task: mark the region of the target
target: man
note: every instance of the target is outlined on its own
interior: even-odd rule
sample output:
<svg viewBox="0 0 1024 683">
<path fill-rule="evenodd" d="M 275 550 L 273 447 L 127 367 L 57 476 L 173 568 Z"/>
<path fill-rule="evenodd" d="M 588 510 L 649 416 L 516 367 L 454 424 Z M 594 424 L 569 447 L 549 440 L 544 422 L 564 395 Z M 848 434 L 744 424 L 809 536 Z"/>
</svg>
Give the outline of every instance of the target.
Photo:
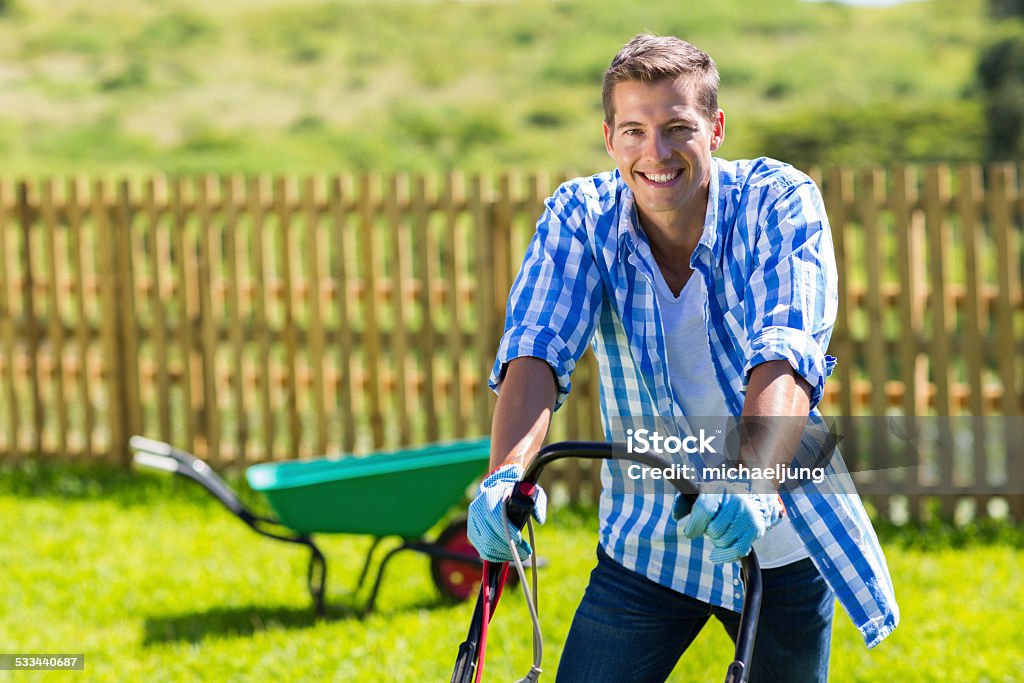
<svg viewBox="0 0 1024 683">
<path fill-rule="evenodd" d="M 718 72 L 710 56 L 678 38 L 641 35 L 629 42 L 613 60 L 603 84 L 605 144 L 618 170 L 567 182 L 549 199 L 509 298 L 506 327 L 490 383 L 499 393 L 492 430 L 492 469 L 470 509 L 470 538 L 484 557 L 497 561 L 512 559 L 501 528 L 500 505 L 546 436 L 551 416 L 570 392 L 570 373 L 590 342 L 601 366 L 603 422 L 608 439 L 623 440 L 626 427 L 655 415 L 687 431 L 687 417 L 726 415 L 744 420 L 795 415 L 770 434 L 744 440 L 741 461 L 768 466 L 791 463 L 807 416 L 814 416 L 834 359 L 824 355 L 837 311 L 836 271 L 827 219 L 817 187 L 798 170 L 770 159 L 730 162 L 711 157 L 724 140 L 725 117 L 717 105 Z M 844 488 L 840 461 L 827 467 L 830 476 L 815 489 L 784 487 L 769 492 L 750 479 L 706 483 L 692 510 L 680 509 L 666 487 L 659 496 L 627 488 L 607 464 L 603 466 L 598 562 L 572 624 L 558 672 L 558 681 L 663 681 L 712 614 L 735 637 L 742 597 L 738 560 L 755 548 L 764 570 L 764 595 L 750 681 L 826 681 L 834 600 L 837 596 L 871 648 L 887 636 L 898 623 L 898 611 L 884 558 L 859 497 Z M 517 535 L 521 558 L 532 549 Z"/>
</svg>

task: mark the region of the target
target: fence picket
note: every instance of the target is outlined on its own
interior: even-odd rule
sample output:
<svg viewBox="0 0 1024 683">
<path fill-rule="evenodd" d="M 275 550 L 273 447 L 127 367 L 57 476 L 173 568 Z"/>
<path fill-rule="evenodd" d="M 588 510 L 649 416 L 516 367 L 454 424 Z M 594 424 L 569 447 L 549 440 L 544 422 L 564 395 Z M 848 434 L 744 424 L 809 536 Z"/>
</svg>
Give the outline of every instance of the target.
<svg viewBox="0 0 1024 683">
<path fill-rule="evenodd" d="M 181 404 L 184 415 L 184 448 L 194 448 L 196 432 L 192 387 L 193 383 L 192 372 L 192 317 L 189 300 L 190 274 L 186 235 L 189 213 L 185 205 L 184 189 L 184 178 L 174 177 L 170 187 L 170 210 L 172 218 L 171 233 L 171 241 L 173 269 L 173 280 L 170 303 L 176 312 L 177 343 L 180 360 L 179 373 L 181 380 Z"/>
<path fill-rule="evenodd" d="M 335 306 L 338 322 L 338 343 L 337 356 L 338 370 L 337 409 L 340 414 L 341 428 L 340 441 L 342 452 L 351 452 L 355 449 L 356 429 L 352 399 L 354 388 L 352 380 L 352 357 L 353 353 L 352 326 L 349 308 L 350 281 L 347 259 L 352 250 L 348 224 L 344 189 L 341 177 L 335 176 L 329 180 L 329 209 L 334 245 L 334 269 L 333 274 L 336 296 Z"/>
<path fill-rule="evenodd" d="M 964 326 L 967 348 L 975 351 L 963 354 L 968 388 L 967 407 L 973 418 L 974 451 L 980 454 L 988 453 L 988 442 L 984 415 L 983 376 L 984 368 L 988 360 L 982 333 L 985 317 L 981 312 L 984 303 L 981 296 L 983 282 L 979 265 L 984 253 L 984 236 L 981 228 L 977 209 L 981 182 L 980 168 L 973 165 L 958 168 L 958 193 L 956 199 L 956 212 L 960 220 L 964 253 L 966 295 L 964 302 Z M 973 463 L 972 471 L 973 485 L 983 487 L 987 482 L 986 457 L 975 457 Z M 979 495 L 975 503 L 982 508 L 987 505 L 988 497 Z"/>
<path fill-rule="evenodd" d="M 886 381 L 889 375 L 882 296 L 883 257 L 882 231 L 879 224 L 879 210 L 883 199 L 882 192 L 885 180 L 879 168 L 867 168 L 860 175 L 855 202 L 855 210 L 863 238 L 863 258 L 867 273 L 867 286 L 864 303 L 868 329 L 875 330 L 864 341 L 869 392 L 867 404 L 869 415 L 885 415 L 887 407 Z M 891 470 L 891 459 L 889 451 L 889 442 L 883 430 L 872 430 L 870 437 L 870 448 L 849 454 L 858 457 L 858 469 L 869 471 L 876 482 L 887 481 Z M 870 493 L 867 498 L 877 505 L 881 505 L 881 499 Z"/>
<path fill-rule="evenodd" d="M 380 370 L 381 364 L 381 349 L 380 332 L 377 313 L 377 260 L 375 244 L 375 221 L 373 187 L 370 174 L 362 174 L 358 180 L 357 200 L 360 228 L 359 232 L 360 258 L 362 273 L 362 303 L 360 307 L 361 327 L 364 352 L 362 374 L 365 379 L 363 404 L 368 415 L 373 448 L 381 448 L 384 443 L 384 433 Z"/>
<path fill-rule="evenodd" d="M 477 280 L 472 292 L 472 300 L 476 329 L 474 344 L 472 371 L 466 382 L 466 391 L 476 398 L 472 401 L 474 430 L 481 434 L 489 432 L 491 407 L 485 381 L 490 369 L 496 337 L 500 332 L 497 325 L 493 302 L 495 295 L 495 273 L 491 264 L 494 257 L 493 210 L 488 208 L 482 176 L 477 172 L 471 176 L 468 197 L 470 214 L 473 218 L 475 251 L 473 272 Z"/>
<path fill-rule="evenodd" d="M 449 325 L 447 337 L 447 345 L 450 356 L 449 413 L 455 431 L 463 423 L 465 410 L 462 400 L 462 376 L 461 367 L 463 356 L 463 331 L 461 297 L 461 284 L 465 270 L 465 248 L 460 238 L 458 229 L 459 207 L 464 201 L 464 180 L 461 174 L 450 171 L 445 174 L 442 201 L 442 208 L 445 218 L 445 230 L 444 235 L 448 245 L 445 255 L 444 269 L 448 274 L 446 305 L 449 310 Z"/>
<path fill-rule="evenodd" d="M 8 235 L 13 233 L 8 203 L 11 195 L 10 186 L 4 182 L 0 182 L 0 355 L 4 360 L 3 387 L 9 426 L 3 436 L 5 449 L 13 458 L 21 455 L 20 437 L 21 429 L 16 370 L 17 354 L 15 322 L 13 303 L 13 295 L 10 279 L 17 271 L 10 261 L 9 253 L 13 253 L 13 247 L 8 247 Z"/>
<path fill-rule="evenodd" d="M 257 342 L 257 380 L 259 387 L 259 413 L 263 427 L 261 459 L 272 458 L 275 452 L 276 417 L 273 405 L 274 382 L 271 361 L 271 336 L 268 317 L 267 303 L 269 299 L 268 275 L 271 267 L 267 264 L 267 241 L 264 237 L 268 231 L 266 219 L 269 207 L 269 179 L 263 176 L 250 178 L 247 184 L 246 199 L 247 209 L 251 217 L 251 249 L 250 253 L 254 292 L 254 336 Z"/>
<path fill-rule="evenodd" d="M 949 200 L 949 187 L 948 176 L 941 167 L 931 166 L 926 169 L 924 205 L 926 230 L 928 235 L 929 271 L 931 279 L 929 307 L 933 317 L 930 354 L 931 372 L 936 391 L 934 407 L 939 415 L 949 415 L 953 407 L 950 389 L 950 351 L 949 344 L 952 318 L 949 304 L 948 289 L 948 253 L 950 238 L 944 207 Z"/>
<path fill-rule="evenodd" d="M 127 446 L 127 440 L 131 435 L 142 431 L 142 414 L 139 387 L 140 378 L 138 356 L 139 347 L 137 325 L 133 312 L 137 310 L 135 299 L 135 279 L 133 265 L 132 223 L 135 203 L 129 195 L 129 184 L 123 180 L 117 184 L 114 219 L 111 225 L 115 251 L 116 284 L 118 307 L 118 332 L 117 339 L 118 351 L 121 355 L 118 370 L 122 375 L 117 378 L 116 383 L 118 394 L 117 402 L 121 410 L 124 432 L 123 441 L 114 456 L 126 467 L 131 463 L 131 455 Z"/>
<path fill-rule="evenodd" d="M 309 335 L 308 344 L 311 390 L 311 404 L 315 427 L 314 451 L 322 455 L 327 449 L 328 433 L 324 382 L 325 372 L 324 355 L 325 337 L 321 307 L 321 243 L 319 231 L 319 207 L 322 203 L 317 196 L 317 188 L 313 178 L 309 177 L 303 182 L 301 196 L 302 224 L 306 231 L 305 269 L 306 289 L 308 296 L 307 316 Z"/>
<path fill-rule="evenodd" d="M 997 277 L 996 322 L 994 326 L 996 333 L 997 366 L 1003 387 L 1000 409 L 1003 415 L 1019 415 L 1021 410 L 1020 383 L 1018 372 L 1019 357 L 1014 336 L 1014 320 L 1018 315 L 1020 304 L 1019 258 L 1016 251 L 1020 248 L 1013 217 L 1013 204 L 1017 194 L 1015 169 L 1010 163 L 990 166 L 991 187 L 987 195 L 987 211 L 994 236 L 997 259 Z M 1024 465 L 1019 457 L 1008 459 L 1010 480 L 1019 483 L 1024 475 Z M 1024 495 L 1018 492 L 1008 497 L 1016 519 L 1024 519 Z M 1020 444 L 1024 434 L 1013 433 L 1011 424 L 1008 420 L 1004 436 L 1007 444 Z"/>
<path fill-rule="evenodd" d="M 284 365 L 283 369 L 284 391 L 284 411 L 288 433 L 287 457 L 294 457 L 301 452 L 301 429 L 297 374 L 298 344 L 295 321 L 295 306 L 296 288 L 293 275 L 292 232 L 292 177 L 276 176 L 273 183 L 272 197 L 276 236 L 275 250 L 278 262 L 278 278 L 280 282 L 280 301 L 282 309 L 281 330 L 280 334 L 284 344 Z"/>
<path fill-rule="evenodd" d="M 247 452 L 249 437 L 249 422 L 246 402 L 245 379 L 245 348 L 243 339 L 242 316 L 241 272 L 239 262 L 238 202 L 245 197 L 243 179 L 236 175 L 221 177 L 220 183 L 224 221 L 224 236 L 226 268 L 226 310 L 228 325 L 228 342 L 230 354 L 230 366 L 228 395 L 234 417 L 234 437 L 232 447 L 234 460 L 244 463 L 247 459 Z"/>
<path fill-rule="evenodd" d="M 1004 384 L 1001 409 L 1004 414 L 1011 415 L 1019 414 L 1020 406 L 1019 389 L 1016 385 L 1017 377 L 1016 361 L 1017 357 L 1012 323 L 1015 316 L 1015 306 L 1019 304 L 1018 260 L 1014 250 L 1019 249 L 1011 214 L 1015 183 L 1013 167 L 1007 163 L 991 167 L 992 186 L 988 194 L 988 210 L 996 245 L 998 280 L 996 307 L 996 316 L 1000 323 L 996 329 L 1000 376 Z"/>
<path fill-rule="evenodd" d="M 114 461 L 121 459 L 126 441 L 126 427 L 123 413 L 120 407 L 121 394 L 120 387 L 121 359 L 118 341 L 117 284 L 116 270 L 117 256 L 114 244 L 113 228 L 108 207 L 108 185 L 102 179 L 94 181 L 91 194 L 91 210 L 97 226 L 97 255 L 99 272 L 108 275 L 101 279 L 101 340 L 105 362 L 111 364 L 107 369 L 106 395 L 108 404 L 112 407 L 107 411 L 109 435 L 104 449 L 108 459 Z"/>
<path fill-rule="evenodd" d="M 213 273 L 216 248 L 213 243 L 216 239 L 212 218 L 211 203 L 215 201 L 211 195 L 215 190 L 215 178 L 208 174 L 195 179 L 195 199 L 199 222 L 199 232 L 197 236 L 198 258 L 196 267 L 199 334 L 198 357 L 201 380 L 201 401 L 199 413 L 203 445 L 201 449 L 212 463 L 218 464 L 222 462 L 223 455 L 220 448 L 220 424 L 217 400 L 216 349 L 217 343 L 212 292 L 214 279 Z"/>
<path fill-rule="evenodd" d="M 388 228 L 387 249 L 390 255 L 391 320 L 389 356 L 391 356 L 394 376 L 393 392 L 399 444 L 408 445 L 412 440 L 411 424 L 408 397 L 409 389 L 407 359 L 409 354 L 408 329 L 408 320 L 406 308 L 406 271 L 409 262 L 407 225 L 402 216 L 400 205 L 408 205 L 408 179 L 391 174 L 388 178 L 383 197 L 384 203 L 384 212 Z"/>
<path fill-rule="evenodd" d="M 930 308 L 933 318 L 929 359 L 935 391 L 934 409 L 939 420 L 940 443 L 949 444 L 938 452 L 940 476 L 939 486 L 944 490 L 952 490 L 953 460 L 952 429 L 948 419 L 954 409 L 951 391 L 952 365 L 951 361 L 950 340 L 953 328 L 953 313 L 950 306 L 949 289 L 949 247 L 951 239 L 946 210 L 950 195 L 949 176 L 946 167 L 928 166 L 925 175 L 925 220 L 928 237 L 929 269 L 931 278 L 930 297 Z M 942 495 L 940 502 L 945 515 L 952 515 L 953 498 Z"/>
<path fill-rule="evenodd" d="M 27 373 L 30 380 L 31 412 L 33 429 L 31 433 L 31 452 L 37 454 L 42 452 L 42 436 L 45 422 L 41 390 L 42 382 L 40 366 L 41 347 L 43 336 L 38 320 L 38 313 L 36 307 L 35 290 L 37 283 L 37 274 L 34 253 L 34 237 L 32 226 L 36 216 L 29 196 L 30 188 L 27 182 L 21 180 L 17 187 L 17 208 L 21 231 L 21 250 L 20 259 L 24 269 L 23 285 L 21 291 L 28 364 Z"/>
<path fill-rule="evenodd" d="M 434 418 L 437 414 L 434 364 L 436 360 L 436 334 L 433 310 L 433 284 L 438 281 L 436 261 L 429 256 L 437 253 L 437 245 L 432 241 L 426 195 L 426 178 L 418 173 L 413 179 L 412 198 L 412 238 L 415 266 L 419 273 L 419 287 L 415 290 L 420 313 L 420 331 L 417 345 L 420 360 L 422 408 L 426 427 L 425 434 L 427 441 L 432 442 L 440 438 L 438 420 Z"/>
<path fill-rule="evenodd" d="M 162 178 L 149 178 L 144 184 L 142 204 L 142 210 L 147 222 L 145 236 L 151 282 L 149 301 L 152 323 L 151 343 L 153 347 L 153 356 L 155 383 L 153 399 L 157 407 L 158 437 L 165 441 L 173 441 L 170 394 L 171 384 L 168 363 L 167 339 L 168 335 L 165 304 L 164 281 L 166 277 L 164 270 L 169 259 L 169 245 L 165 244 L 166 234 L 161 228 L 161 215 L 157 195 L 159 182 L 161 194 L 167 191 Z"/>
<path fill-rule="evenodd" d="M 68 410 L 64 386 L 64 334 L 58 301 L 59 297 L 58 287 L 60 280 L 57 267 L 58 240 L 57 235 L 59 217 L 52 179 L 46 178 L 39 183 L 39 193 L 40 217 L 42 224 L 43 249 L 46 272 L 45 285 L 46 334 L 49 347 L 48 354 L 49 360 L 48 383 L 52 383 L 52 399 L 56 406 L 57 420 L 56 449 L 62 453 L 67 452 L 67 434 L 69 425 Z"/>
</svg>

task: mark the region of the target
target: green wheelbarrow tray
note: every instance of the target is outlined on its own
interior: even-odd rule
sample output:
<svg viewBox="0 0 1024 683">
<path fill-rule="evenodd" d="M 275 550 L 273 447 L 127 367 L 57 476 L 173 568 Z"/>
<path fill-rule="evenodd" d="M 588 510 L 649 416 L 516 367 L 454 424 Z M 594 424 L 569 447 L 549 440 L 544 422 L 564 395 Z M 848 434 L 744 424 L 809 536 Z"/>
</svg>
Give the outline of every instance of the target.
<svg viewBox="0 0 1024 683">
<path fill-rule="evenodd" d="M 184 476 L 200 484 L 254 531 L 272 539 L 307 546 L 311 552 L 307 580 L 317 615 L 325 613 L 326 558 L 312 540 L 313 533 L 340 533 L 374 536 L 354 592 L 358 593 L 369 574 L 375 552 L 383 538 L 400 537 L 402 544 L 388 552 L 379 563 L 372 590 L 361 611 L 364 615 L 373 609 L 387 563 L 400 551 L 411 550 L 430 556 L 432 578 L 445 598 L 461 601 L 475 595 L 482 573 L 482 562 L 467 538 L 465 518 L 454 519 L 432 542 L 423 538 L 464 495 L 471 482 L 485 473 L 489 458 L 490 440 L 485 438 L 447 442 L 360 457 L 344 456 L 257 464 L 245 470 L 249 487 L 264 494 L 277 518 L 262 517 L 249 510 L 208 464 L 191 454 L 159 441 L 135 435 L 130 441 L 136 464 Z"/>
</svg>

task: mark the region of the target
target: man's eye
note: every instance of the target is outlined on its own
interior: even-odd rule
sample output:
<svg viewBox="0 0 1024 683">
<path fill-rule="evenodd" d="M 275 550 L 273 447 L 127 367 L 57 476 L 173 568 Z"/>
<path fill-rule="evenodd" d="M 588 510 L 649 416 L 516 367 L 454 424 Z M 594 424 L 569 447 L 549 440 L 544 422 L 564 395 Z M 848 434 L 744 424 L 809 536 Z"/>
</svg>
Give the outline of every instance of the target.
<svg viewBox="0 0 1024 683">
<path fill-rule="evenodd" d="M 670 127 L 669 132 L 674 133 L 683 133 L 690 132 L 694 129 L 689 126 L 683 125 L 677 125 Z"/>
<path fill-rule="evenodd" d="M 643 131 L 640 129 L 624 129 L 624 134 L 628 136 L 633 136 L 642 135 Z"/>
</svg>

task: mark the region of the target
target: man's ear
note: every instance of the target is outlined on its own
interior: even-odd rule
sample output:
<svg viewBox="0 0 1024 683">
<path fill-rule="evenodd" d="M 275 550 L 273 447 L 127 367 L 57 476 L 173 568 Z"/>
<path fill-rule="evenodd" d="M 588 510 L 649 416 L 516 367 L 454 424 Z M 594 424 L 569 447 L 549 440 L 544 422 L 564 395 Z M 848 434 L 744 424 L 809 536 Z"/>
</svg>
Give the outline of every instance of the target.
<svg viewBox="0 0 1024 683">
<path fill-rule="evenodd" d="M 603 121 L 602 127 L 606 148 L 607 153 L 613 156 L 612 131 L 607 121 Z"/>
<path fill-rule="evenodd" d="M 725 134 L 725 122 L 724 111 L 719 108 L 716 113 L 712 128 L 710 143 L 710 149 L 712 152 L 717 151 L 724 142 Z"/>
</svg>

